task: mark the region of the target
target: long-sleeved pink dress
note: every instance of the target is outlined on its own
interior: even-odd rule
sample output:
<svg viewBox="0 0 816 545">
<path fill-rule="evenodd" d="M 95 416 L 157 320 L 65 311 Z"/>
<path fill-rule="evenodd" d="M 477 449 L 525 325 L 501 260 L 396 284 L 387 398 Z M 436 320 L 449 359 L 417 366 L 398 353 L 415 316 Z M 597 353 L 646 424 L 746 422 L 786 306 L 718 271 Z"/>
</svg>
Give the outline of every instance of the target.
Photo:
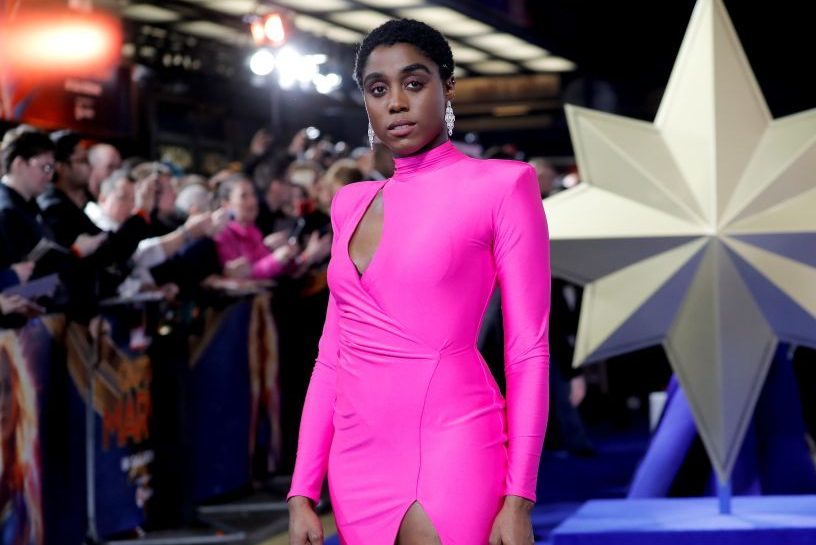
<svg viewBox="0 0 816 545">
<path fill-rule="evenodd" d="M 355 183 L 342 188 L 332 203 L 333 242 L 328 272 L 330 299 L 319 351 L 303 410 L 296 465 L 288 497 L 302 495 L 317 501 L 328 469 L 329 491 L 342 545 L 393 545 L 404 515 L 414 502 L 419 502 L 431 520 L 444 545 L 484 545 L 506 494 L 535 500 L 536 480 L 548 409 L 548 323 L 550 296 L 549 244 L 545 217 L 534 170 L 523 162 L 469 159 L 448 142 L 420 155 L 397 159 L 395 176 L 387 180 Z M 505 332 L 506 402 L 476 347 L 478 333 L 489 300 L 497 280 L 501 290 Z M 383 198 L 383 224 L 379 246 L 361 277 L 349 255 L 348 246 L 353 232 L 380 190 Z"/>
</svg>

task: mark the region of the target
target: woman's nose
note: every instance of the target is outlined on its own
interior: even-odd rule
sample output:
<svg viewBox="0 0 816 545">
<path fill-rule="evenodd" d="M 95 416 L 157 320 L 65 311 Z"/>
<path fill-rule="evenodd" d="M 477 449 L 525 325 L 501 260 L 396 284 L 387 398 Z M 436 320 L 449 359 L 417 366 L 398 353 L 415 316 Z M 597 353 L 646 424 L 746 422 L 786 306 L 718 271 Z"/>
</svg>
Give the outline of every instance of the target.
<svg viewBox="0 0 816 545">
<path fill-rule="evenodd" d="M 408 106 L 407 103 L 407 98 L 405 94 L 401 89 L 397 89 L 396 91 L 391 94 L 389 105 L 389 112 L 394 113 L 407 110 Z"/>
</svg>

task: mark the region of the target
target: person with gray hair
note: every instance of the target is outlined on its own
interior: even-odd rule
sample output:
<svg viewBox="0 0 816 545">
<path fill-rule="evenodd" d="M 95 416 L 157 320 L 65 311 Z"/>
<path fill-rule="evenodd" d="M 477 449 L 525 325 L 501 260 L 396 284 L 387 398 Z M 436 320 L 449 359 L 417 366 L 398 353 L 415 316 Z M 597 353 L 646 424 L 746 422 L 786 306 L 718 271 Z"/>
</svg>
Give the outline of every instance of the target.
<svg viewBox="0 0 816 545">
<path fill-rule="evenodd" d="M 105 143 L 100 143 L 89 147 L 87 157 L 91 168 L 88 183 L 88 189 L 94 198 L 98 198 L 101 183 L 122 165 L 122 157 L 118 150 L 112 145 Z"/>
<path fill-rule="evenodd" d="M 216 234 L 227 225 L 228 217 L 224 211 L 210 212 L 206 207 L 203 211 L 191 213 L 185 222 L 178 228 L 164 235 L 146 238 L 139 243 L 131 258 L 133 267 L 128 278 L 118 287 L 119 294 L 123 296 L 131 296 L 140 291 L 146 286 L 152 286 L 157 283 L 151 273 L 151 269 L 163 263 L 183 250 L 188 244 Z M 156 176 L 148 176 L 135 182 L 122 170 L 115 172 L 100 185 L 98 216 L 93 219 L 102 230 L 115 230 L 121 222 L 131 214 L 134 208 L 144 208 L 137 203 L 151 202 L 151 209 L 155 200 Z"/>
<path fill-rule="evenodd" d="M 186 185 L 178 194 L 175 203 L 176 208 L 187 216 L 209 211 L 211 209 L 212 199 L 211 193 L 203 186 L 199 184 Z"/>
</svg>

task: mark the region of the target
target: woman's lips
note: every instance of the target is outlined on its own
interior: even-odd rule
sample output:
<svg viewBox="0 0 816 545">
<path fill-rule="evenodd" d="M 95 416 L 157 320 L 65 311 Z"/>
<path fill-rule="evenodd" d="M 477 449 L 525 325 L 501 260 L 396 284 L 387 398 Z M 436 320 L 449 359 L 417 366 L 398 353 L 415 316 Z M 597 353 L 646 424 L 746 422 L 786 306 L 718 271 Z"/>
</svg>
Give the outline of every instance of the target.
<svg viewBox="0 0 816 545">
<path fill-rule="evenodd" d="M 399 122 L 392 125 L 388 127 L 388 132 L 391 136 L 398 137 L 403 137 L 409 135 L 415 128 L 416 124 L 411 122 Z"/>
</svg>

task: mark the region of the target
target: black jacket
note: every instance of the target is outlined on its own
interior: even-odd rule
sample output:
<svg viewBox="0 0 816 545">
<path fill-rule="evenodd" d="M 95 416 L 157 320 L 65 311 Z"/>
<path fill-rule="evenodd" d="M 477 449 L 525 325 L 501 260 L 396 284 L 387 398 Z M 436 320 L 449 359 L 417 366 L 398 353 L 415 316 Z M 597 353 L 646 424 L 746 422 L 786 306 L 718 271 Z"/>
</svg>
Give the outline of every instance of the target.
<svg viewBox="0 0 816 545">
<path fill-rule="evenodd" d="M 85 213 L 82 209 L 75 204 L 66 193 L 52 186 L 37 199 L 42 212 L 42 216 L 48 230 L 52 233 L 55 241 L 62 246 L 69 247 L 80 234 L 93 235 L 99 234 L 101 231 Z M 98 269 L 113 266 L 126 269 L 128 261 L 135 251 L 140 241 L 151 236 L 151 226 L 141 215 L 134 215 L 127 219 L 116 232 L 110 233 L 94 254 L 86 258 L 88 266 Z"/>
<path fill-rule="evenodd" d="M 0 270 L 13 264 L 28 260 L 31 252 L 43 238 L 54 240 L 49 228 L 42 220 L 41 211 L 35 199 L 27 200 L 14 189 L 4 184 L 0 184 Z M 37 277 L 56 272 L 61 273 L 71 268 L 75 259 L 67 250 L 61 252 L 52 250 L 48 252 L 41 258 L 37 260 L 33 277 Z"/>
</svg>

